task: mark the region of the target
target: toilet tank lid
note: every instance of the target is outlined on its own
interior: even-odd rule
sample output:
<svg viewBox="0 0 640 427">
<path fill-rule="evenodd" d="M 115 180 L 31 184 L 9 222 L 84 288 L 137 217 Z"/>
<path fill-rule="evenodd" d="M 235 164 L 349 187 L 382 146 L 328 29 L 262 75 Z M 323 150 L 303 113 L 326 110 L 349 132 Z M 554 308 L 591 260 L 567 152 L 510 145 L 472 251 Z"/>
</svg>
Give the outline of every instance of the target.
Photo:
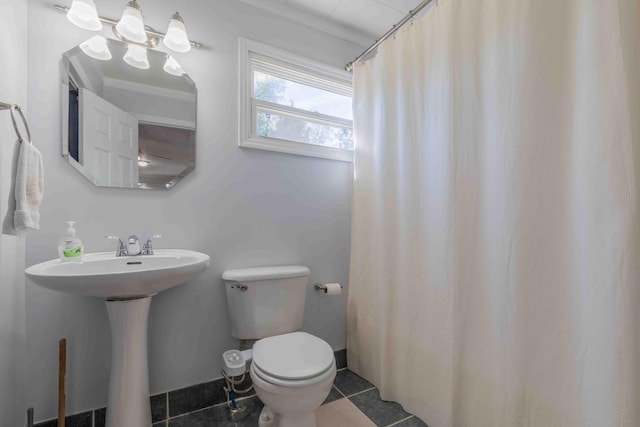
<svg viewBox="0 0 640 427">
<path fill-rule="evenodd" d="M 308 268 L 303 266 L 272 266 L 270 267 L 264 267 L 250 268 L 227 270 L 223 272 L 222 277 L 224 280 L 241 282 L 246 281 L 266 280 L 275 279 L 293 278 L 296 277 L 307 276 L 311 273 Z"/>
</svg>

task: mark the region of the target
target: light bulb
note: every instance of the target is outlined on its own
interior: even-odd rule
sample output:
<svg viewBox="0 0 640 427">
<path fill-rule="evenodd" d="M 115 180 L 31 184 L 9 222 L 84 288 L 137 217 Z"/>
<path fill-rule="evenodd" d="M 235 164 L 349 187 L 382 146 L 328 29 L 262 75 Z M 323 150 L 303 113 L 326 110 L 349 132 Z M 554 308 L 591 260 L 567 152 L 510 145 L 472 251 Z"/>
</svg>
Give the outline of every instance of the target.
<svg viewBox="0 0 640 427">
<path fill-rule="evenodd" d="M 171 55 L 167 55 L 167 57 L 163 68 L 166 73 L 176 76 L 181 76 L 185 74 L 185 72 L 181 66 Z"/>
<path fill-rule="evenodd" d="M 95 4 L 93 0 L 73 0 L 72 4 L 67 14 L 67 18 L 74 24 L 83 29 L 94 31 L 98 31 L 102 29 L 102 24 L 99 20 Z"/>
<path fill-rule="evenodd" d="M 112 56 L 108 46 L 108 43 L 105 37 L 98 35 L 87 40 L 79 45 L 79 46 L 83 52 L 92 58 L 99 60 L 110 60 Z"/>
<path fill-rule="evenodd" d="M 147 69 L 150 67 L 149 62 L 147 56 L 147 51 L 145 47 L 139 45 L 133 44 L 128 44 L 127 51 L 124 56 L 123 59 L 126 63 L 136 68 L 141 69 Z"/>
<path fill-rule="evenodd" d="M 147 39 L 140 7 L 135 0 L 128 2 L 120 20 L 116 25 L 116 29 L 118 33 L 128 40 L 139 43 L 146 43 Z"/>
<path fill-rule="evenodd" d="M 182 53 L 190 51 L 191 45 L 187 35 L 183 19 L 177 11 L 172 17 L 169 24 L 167 32 L 162 42 L 171 50 Z"/>
</svg>

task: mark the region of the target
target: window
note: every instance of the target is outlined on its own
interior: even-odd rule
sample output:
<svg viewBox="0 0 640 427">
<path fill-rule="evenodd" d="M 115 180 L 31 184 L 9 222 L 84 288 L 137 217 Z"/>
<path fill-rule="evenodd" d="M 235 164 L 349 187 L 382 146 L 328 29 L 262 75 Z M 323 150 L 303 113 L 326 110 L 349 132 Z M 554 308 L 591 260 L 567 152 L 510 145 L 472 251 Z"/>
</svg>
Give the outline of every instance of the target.
<svg viewBox="0 0 640 427">
<path fill-rule="evenodd" d="M 239 43 L 240 67 L 240 97 L 239 146 L 347 161 L 353 161 L 352 87 L 351 73 L 290 54 L 259 43 L 241 38 Z"/>
</svg>

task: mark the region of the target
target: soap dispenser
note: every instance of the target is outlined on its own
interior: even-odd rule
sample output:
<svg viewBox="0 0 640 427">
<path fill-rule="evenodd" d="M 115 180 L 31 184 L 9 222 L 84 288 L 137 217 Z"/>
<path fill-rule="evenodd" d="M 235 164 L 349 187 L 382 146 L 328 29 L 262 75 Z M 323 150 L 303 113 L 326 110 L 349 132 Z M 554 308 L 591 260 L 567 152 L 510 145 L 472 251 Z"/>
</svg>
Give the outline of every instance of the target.
<svg viewBox="0 0 640 427">
<path fill-rule="evenodd" d="M 76 231 L 74 227 L 75 221 L 67 221 L 68 227 L 66 231 L 65 236 L 61 241 L 58 248 L 59 255 L 62 262 L 73 261 L 78 262 L 82 261 L 82 257 L 84 250 L 82 242 L 76 235 Z"/>
</svg>

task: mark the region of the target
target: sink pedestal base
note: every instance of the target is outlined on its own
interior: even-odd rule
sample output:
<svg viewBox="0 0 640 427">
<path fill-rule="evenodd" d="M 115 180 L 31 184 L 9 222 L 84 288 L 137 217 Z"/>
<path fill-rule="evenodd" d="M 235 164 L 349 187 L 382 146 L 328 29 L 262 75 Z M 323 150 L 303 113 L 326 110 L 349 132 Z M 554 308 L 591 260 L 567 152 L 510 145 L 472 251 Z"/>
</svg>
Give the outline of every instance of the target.
<svg viewBox="0 0 640 427">
<path fill-rule="evenodd" d="M 151 426 L 151 412 L 149 396 L 149 383 L 147 349 L 147 332 L 148 316 L 151 297 L 123 300 L 107 300 L 106 302 L 112 337 L 112 351 L 110 380 L 106 420 L 106 427 L 146 427 Z"/>
</svg>

